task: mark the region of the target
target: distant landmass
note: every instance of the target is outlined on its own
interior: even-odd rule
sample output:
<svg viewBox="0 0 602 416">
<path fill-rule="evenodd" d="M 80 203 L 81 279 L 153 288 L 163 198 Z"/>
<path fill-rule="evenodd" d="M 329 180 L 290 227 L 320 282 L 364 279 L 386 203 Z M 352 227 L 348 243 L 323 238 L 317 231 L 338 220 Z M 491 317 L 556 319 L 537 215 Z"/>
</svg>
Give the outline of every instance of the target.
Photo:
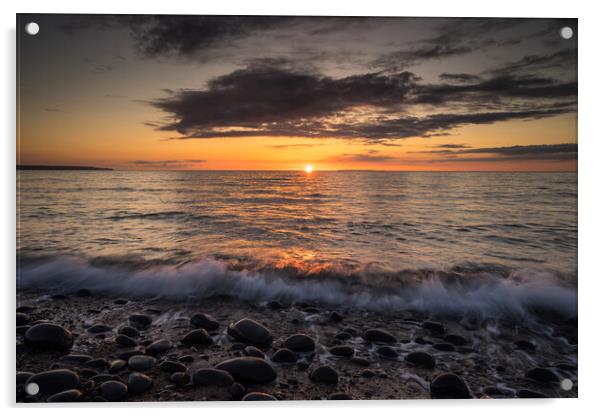
<svg viewBox="0 0 602 416">
<path fill-rule="evenodd" d="M 105 171 L 109 171 L 114 170 L 111 168 L 104 168 L 88 166 L 71 166 L 63 165 L 65 166 L 55 165 L 17 165 L 16 168 L 18 170 L 84 170 Z"/>
</svg>

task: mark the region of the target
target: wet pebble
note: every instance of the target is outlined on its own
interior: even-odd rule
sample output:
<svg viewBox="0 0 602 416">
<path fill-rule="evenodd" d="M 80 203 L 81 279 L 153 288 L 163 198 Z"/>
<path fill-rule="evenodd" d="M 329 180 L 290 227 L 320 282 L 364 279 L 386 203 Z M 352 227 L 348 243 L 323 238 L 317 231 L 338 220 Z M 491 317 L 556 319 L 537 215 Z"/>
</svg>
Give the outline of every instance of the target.
<svg viewBox="0 0 602 416">
<path fill-rule="evenodd" d="M 69 349 L 73 344 L 73 337 L 70 331 L 58 325 L 50 323 L 41 323 L 33 326 L 26 331 L 24 337 L 25 342 L 28 346 L 41 349 L 62 350 Z"/>
<path fill-rule="evenodd" d="M 277 399 L 273 396 L 269 394 L 265 393 L 257 392 L 253 392 L 246 394 L 242 399 L 242 401 L 276 401 Z"/>
<path fill-rule="evenodd" d="M 123 383 L 118 381 L 110 380 L 112 381 L 107 381 L 101 384 L 99 389 L 101 397 L 105 399 L 110 402 L 117 402 L 122 400 L 126 398 L 128 394 L 128 387 Z"/>
<path fill-rule="evenodd" d="M 187 373 L 183 372 L 175 372 L 177 373 L 173 373 L 170 377 L 170 381 L 176 385 L 179 386 L 183 386 L 189 383 L 190 379 L 190 377 Z"/>
<path fill-rule="evenodd" d="M 321 366 L 312 371 L 310 375 L 310 379 L 315 382 L 334 384 L 338 383 L 338 373 L 332 367 L 325 365 L 326 366 Z"/>
<path fill-rule="evenodd" d="M 382 346 L 377 349 L 377 354 L 381 356 L 381 357 L 393 359 L 391 358 L 397 358 L 399 354 L 394 349 L 389 346 Z"/>
<path fill-rule="evenodd" d="M 164 353 L 170 349 L 172 348 L 172 343 L 169 341 L 165 339 L 160 339 L 150 344 L 146 349 L 146 353 L 148 354 L 155 355 L 159 355 Z"/>
<path fill-rule="evenodd" d="M 219 327 L 219 323 L 216 319 L 209 315 L 202 313 L 198 313 L 193 315 L 190 319 L 190 323 L 193 327 L 198 328 L 202 328 L 209 331 L 217 330 Z"/>
<path fill-rule="evenodd" d="M 117 373 L 125 369 L 127 365 L 127 361 L 120 359 L 116 359 L 118 360 L 114 360 L 109 363 L 109 372 L 113 374 L 113 373 Z"/>
<path fill-rule="evenodd" d="M 455 347 L 451 344 L 447 343 L 437 343 L 432 346 L 432 347 L 437 350 L 439 351 L 448 352 L 452 352 L 456 351 Z"/>
<path fill-rule="evenodd" d="M 147 375 L 136 372 L 132 372 L 128 377 L 127 381 L 127 385 L 128 389 L 131 394 L 140 394 L 148 390 L 153 384 L 153 380 L 149 377 Z"/>
<path fill-rule="evenodd" d="M 143 371 L 148 370 L 156 365 L 156 360 L 154 357 L 143 355 L 135 355 L 130 357 L 128 361 L 128 367 L 133 370 L 139 371 Z"/>
<path fill-rule="evenodd" d="M 459 335 L 454 334 L 450 334 L 446 336 L 445 335 L 444 339 L 446 342 L 452 344 L 456 346 L 464 346 L 469 344 L 469 341 L 463 337 Z"/>
<path fill-rule="evenodd" d="M 408 354 L 405 358 L 406 361 L 418 367 L 421 367 L 429 369 L 433 369 L 436 364 L 436 359 L 430 354 L 426 352 L 420 351 L 416 351 Z"/>
<path fill-rule="evenodd" d="M 182 338 L 181 342 L 185 344 L 200 345 L 209 345 L 213 344 L 213 340 L 206 330 L 201 328 L 199 329 L 193 330 L 189 332 Z"/>
<path fill-rule="evenodd" d="M 351 400 L 353 399 L 349 394 L 341 392 L 335 392 L 337 393 L 333 393 L 328 396 L 328 400 Z"/>
<path fill-rule="evenodd" d="M 271 345 L 273 337 L 270 331 L 264 326 L 253 320 L 246 318 L 244 318 L 228 327 L 228 334 L 237 340 L 250 343 L 262 347 L 267 347 Z"/>
<path fill-rule="evenodd" d="M 183 364 L 179 362 L 175 361 L 167 360 L 168 361 L 164 361 L 159 365 L 159 369 L 162 371 L 170 373 L 179 372 L 185 372 L 187 371 L 187 367 Z"/>
<path fill-rule="evenodd" d="M 441 323 L 432 321 L 425 321 L 422 326 L 423 328 L 427 330 L 432 334 L 436 335 L 440 335 L 444 334 L 445 330 L 444 326 Z"/>
<path fill-rule="evenodd" d="M 276 378 L 276 372 L 272 366 L 263 359 L 255 357 L 237 357 L 223 362 L 217 365 L 215 368 L 226 371 L 232 375 L 237 381 L 261 384 L 268 383 Z"/>
<path fill-rule="evenodd" d="M 234 382 L 232 375 L 228 372 L 223 370 L 212 368 L 203 368 L 196 371 L 192 376 L 192 381 L 195 386 L 220 386 L 227 387 L 231 386 Z"/>
<path fill-rule="evenodd" d="M 354 347 L 350 345 L 339 345 L 329 349 L 329 352 L 334 355 L 337 356 L 345 357 L 349 357 L 353 356 L 354 352 Z"/>
<path fill-rule="evenodd" d="M 137 341 L 132 338 L 128 336 L 123 334 L 119 334 L 115 339 L 115 343 L 120 345 L 123 346 L 131 347 L 136 346 L 138 345 Z"/>
<path fill-rule="evenodd" d="M 152 324 L 152 318 L 147 315 L 141 314 L 134 314 L 129 317 L 129 322 L 130 320 L 131 325 L 139 329 L 144 329 L 148 327 Z"/>
<path fill-rule="evenodd" d="M 304 334 L 296 334 L 287 338 L 284 342 L 284 347 L 296 352 L 309 352 L 315 350 L 315 344 L 312 338 Z"/>
<path fill-rule="evenodd" d="M 369 329 L 364 332 L 363 336 L 365 340 L 372 342 L 393 343 L 397 341 L 395 337 L 387 331 L 380 329 Z"/>
<path fill-rule="evenodd" d="M 119 329 L 118 333 L 127 336 L 131 338 L 136 338 L 140 335 L 139 331 L 135 328 L 131 326 L 124 326 Z"/>
<path fill-rule="evenodd" d="M 431 393 L 431 398 L 438 399 L 464 399 L 471 398 L 472 396 L 466 382 L 460 377 L 452 373 L 445 373 L 435 378 L 431 383 L 430 387 Z"/>
<path fill-rule="evenodd" d="M 35 383 L 39 386 L 41 394 L 45 394 L 52 395 L 66 390 L 78 388 L 79 384 L 79 377 L 74 371 L 63 369 L 56 370 L 51 370 L 32 375 L 26 382 L 26 384 Z"/>
<path fill-rule="evenodd" d="M 297 357 L 295 353 L 291 350 L 287 348 L 282 348 L 278 350 L 272 355 L 271 359 L 273 362 L 280 363 L 294 363 L 297 361 Z"/>
<path fill-rule="evenodd" d="M 239 400 L 245 395 L 246 391 L 245 387 L 242 384 L 238 383 L 234 383 L 230 386 L 229 391 L 233 399 L 238 400 Z"/>
<path fill-rule="evenodd" d="M 70 390 L 63 391 L 55 394 L 49 397 L 47 401 L 52 403 L 57 402 L 76 402 L 82 399 L 83 395 L 82 392 L 76 389 L 68 389 Z"/>
<path fill-rule="evenodd" d="M 243 353 L 248 356 L 263 358 L 265 357 L 264 352 L 259 349 L 253 346 L 247 346 L 243 349 Z"/>
</svg>

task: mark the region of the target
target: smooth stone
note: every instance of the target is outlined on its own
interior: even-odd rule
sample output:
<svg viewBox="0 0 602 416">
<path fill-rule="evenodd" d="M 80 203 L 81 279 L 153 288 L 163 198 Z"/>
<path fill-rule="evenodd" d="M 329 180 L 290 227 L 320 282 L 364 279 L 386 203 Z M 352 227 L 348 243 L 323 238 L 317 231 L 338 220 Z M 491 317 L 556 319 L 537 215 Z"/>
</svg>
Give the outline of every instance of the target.
<svg viewBox="0 0 602 416">
<path fill-rule="evenodd" d="M 536 350 L 536 348 L 534 344 L 529 341 L 525 340 L 519 340 L 514 343 L 514 345 L 517 349 L 525 351 L 529 351 L 532 352 Z"/>
<path fill-rule="evenodd" d="M 216 330 L 219 328 L 219 323 L 213 316 L 202 313 L 198 313 L 193 315 L 190 319 L 190 323 L 193 327 L 198 328 L 202 328 L 209 331 Z"/>
<path fill-rule="evenodd" d="M 271 359 L 273 362 L 280 363 L 294 363 L 297 361 L 297 357 L 295 353 L 291 350 L 287 348 L 282 348 L 278 350 L 272 355 Z"/>
<path fill-rule="evenodd" d="M 315 382 L 320 382 L 325 383 L 334 384 L 338 383 L 338 373 L 332 367 L 324 365 L 326 366 L 321 366 L 312 371 L 310 375 L 310 379 Z"/>
<path fill-rule="evenodd" d="M 526 377 L 535 381 L 542 383 L 556 383 L 560 381 L 559 377 L 552 371 L 546 368 L 537 367 L 530 370 L 526 373 Z"/>
<path fill-rule="evenodd" d="M 451 344 L 447 343 L 437 343 L 432 346 L 432 347 L 437 350 L 439 351 L 448 352 L 452 352 L 456 351 L 455 347 Z"/>
<path fill-rule="evenodd" d="M 136 338 L 140 335 L 139 331 L 135 328 L 131 326 L 125 326 L 121 328 L 120 328 L 118 332 L 120 334 L 122 334 L 131 338 Z"/>
<path fill-rule="evenodd" d="M 88 297 L 92 295 L 91 291 L 85 288 L 81 288 L 83 289 L 79 289 L 75 294 L 76 296 L 81 297 Z"/>
<path fill-rule="evenodd" d="M 123 351 L 118 354 L 117 353 L 118 358 L 128 361 L 132 356 L 140 355 L 144 355 L 144 350 L 140 348 L 133 348 L 135 349 L 127 350 Z"/>
<path fill-rule="evenodd" d="M 234 382 L 232 375 L 227 371 L 214 368 L 203 368 L 196 371 L 192 376 L 192 381 L 195 386 L 218 386 L 227 387 L 231 386 Z"/>
<path fill-rule="evenodd" d="M 386 331 L 381 329 L 369 329 L 364 332 L 363 336 L 365 340 L 372 342 L 394 343 L 398 341 L 393 335 Z"/>
<path fill-rule="evenodd" d="M 124 305 L 128 303 L 128 300 L 126 299 L 116 299 L 114 302 L 114 304 L 119 305 Z"/>
<path fill-rule="evenodd" d="M 344 319 L 342 315 L 335 311 L 333 311 L 330 315 L 329 319 L 333 322 L 337 322 L 336 323 L 340 322 Z"/>
<path fill-rule="evenodd" d="M 79 377 L 74 371 L 63 369 L 58 369 L 56 370 L 51 370 L 32 375 L 26 382 L 26 384 L 33 383 L 38 384 L 41 394 L 52 395 L 63 391 L 77 388 L 79 385 Z"/>
<path fill-rule="evenodd" d="M 153 380 L 149 377 L 143 374 L 136 372 L 132 372 L 128 377 L 127 381 L 127 385 L 128 389 L 131 394 L 139 394 L 143 393 L 149 389 L 153 385 Z"/>
<path fill-rule="evenodd" d="M 332 394 L 328 396 L 328 400 L 350 400 L 354 399 L 349 395 L 350 394 L 339 392 L 335 393 L 332 393 Z"/>
<path fill-rule="evenodd" d="M 194 362 L 194 356 L 190 355 L 185 355 L 178 357 L 178 361 L 186 363 L 190 363 Z"/>
<path fill-rule="evenodd" d="M 444 326 L 440 323 L 432 321 L 425 321 L 422 325 L 423 328 L 428 330 L 433 334 L 439 335 L 444 334 L 445 330 Z"/>
<path fill-rule="evenodd" d="M 156 341 L 151 344 L 146 348 L 146 352 L 147 354 L 156 355 L 162 354 L 172 348 L 172 343 L 167 340 L 163 339 Z"/>
<path fill-rule="evenodd" d="M 239 400 L 245 395 L 246 391 L 245 387 L 242 384 L 238 383 L 234 383 L 230 386 L 229 391 L 229 392 L 234 400 Z"/>
<path fill-rule="evenodd" d="M 189 332 L 185 335 L 181 341 L 182 343 L 187 344 L 205 345 L 209 345 L 213 344 L 213 340 L 206 330 L 201 328 L 202 329 L 197 329 Z"/>
<path fill-rule="evenodd" d="M 227 360 L 217 365 L 215 368 L 229 372 L 235 379 L 244 382 L 263 384 L 272 381 L 276 378 L 276 372 L 272 366 L 263 359 L 256 357 L 239 357 Z"/>
<path fill-rule="evenodd" d="M 128 367 L 133 370 L 140 371 L 144 371 L 153 368 L 156 364 L 156 360 L 154 357 L 143 355 L 135 355 L 130 357 L 128 361 Z"/>
<path fill-rule="evenodd" d="M 132 338 L 128 336 L 123 334 L 119 334 L 115 339 L 115 343 L 120 345 L 122 346 L 133 347 L 138 345 L 137 341 Z"/>
<path fill-rule="evenodd" d="M 431 394 L 431 398 L 438 399 L 467 399 L 472 397 L 469 389 L 465 381 L 458 376 L 452 373 L 445 373 L 440 375 L 433 380 L 430 385 Z"/>
<path fill-rule="evenodd" d="M 179 362 L 173 361 L 167 360 L 169 361 L 164 361 L 159 365 L 159 369 L 162 371 L 170 373 L 179 372 L 185 372 L 187 371 L 187 367 L 183 364 Z"/>
<path fill-rule="evenodd" d="M 339 345 L 333 347 L 329 349 L 329 351 L 332 355 L 344 357 L 352 357 L 355 351 L 353 346 L 349 345 Z"/>
<path fill-rule="evenodd" d="M 62 361 L 70 363 L 82 364 L 87 362 L 93 359 L 91 356 L 83 354 L 70 354 L 60 357 L 60 361 Z"/>
<path fill-rule="evenodd" d="M 120 401 L 127 397 L 128 393 L 128 388 L 125 384 L 118 381 L 111 380 L 105 382 L 100 385 L 100 395 L 106 400 L 111 402 L 115 402 Z"/>
<path fill-rule="evenodd" d="M 137 328 L 142 328 L 142 329 L 146 328 L 152 324 L 152 318 L 146 315 L 140 314 L 134 314 L 129 317 L 129 320 L 132 325 Z"/>
<path fill-rule="evenodd" d="M 170 381 L 174 383 L 174 384 L 178 386 L 182 386 L 186 385 L 190 381 L 190 377 L 187 373 L 181 372 L 175 372 L 177 373 L 173 373 L 170 377 Z"/>
<path fill-rule="evenodd" d="M 109 370 L 107 370 L 111 373 L 116 373 L 121 371 L 126 368 L 127 364 L 126 360 L 120 359 L 116 359 L 118 360 L 114 360 L 109 363 Z"/>
<path fill-rule="evenodd" d="M 381 356 L 381 357 L 390 358 L 397 358 L 399 354 L 394 349 L 389 346 L 382 346 L 377 349 L 377 354 Z"/>
<path fill-rule="evenodd" d="M 31 347 L 43 349 L 60 350 L 70 349 L 73 344 L 73 337 L 70 331 L 58 325 L 50 323 L 41 323 L 33 326 L 27 330 L 24 336 L 25 344 Z"/>
<path fill-rule="evenodd" d="M 253 346 L 247 346 L 243 349 L 243 353 L 248 356 L 263 358 L 265 357 L 264 352 L 259 349 Z"/>
<path fill-rule="evenodd" d="M 257 392 L 253 392 L 246 394 L 242 399 L 242 401 L 276 401 L 277 399 L 273 396 L 269 394 L 265 393 Z"/>
<path fill-rule="evenodd" d="M 109 326 L 101 324 L 97 324 L 88 328 L 87 331 L 91 333 L 100 333 L 112 331 L 113 328 Z"/>
<path fill-rule="evenodd" d="M 99 369 L 103 369 L 107 368 L 109 364 L 108 363 L 104 358 L 97 358 L 87 361 L 85 364 L 86 366 Z"/>
<path fill-rule="evenodd" d="M 371 378 L 376 377 L 377 374 L 373 371 L 369 369 L 365 369 L 361 371 L 360 376 L 360 377 L 367 378 Z"/>
<path fill-rule="evenodd" d="M 459 335 L 454 334 L 450 334 L 446 336 L 445 335 L 444 340 L 447 342 L 456 346 L 464 346 L 469 344 L 469 341 L 463 337 Z"/>
<path fill-rule="evenodd" d="M 334 338 L 335 339 L 339 340 L 344 341 L 348 340 L 352 338 L 352 335 L 346 332 L 342 332 L 335 335 Z"/>
<path fill-rule="evenodd" d="M 296 334 L 287 338 L 284 342 L 284 347 L 296 352 L 309 352 L 314 351 L 315 347 L 315 343 L 313 339 L 308 336 L 304 334 Z"/>
<path fill-rule="evenodd" d="M 283 309 L 284 307 L 280 302 L 276 301 L 271 301 L 266 304 L 266 306 L 269 308 L 274 310 Z"/>
<path fill-rule="evenodd" d="M 111 374 L 97 374 L 89 379 L 95 383 L 102 383 L 106 381 L 110 381 L 113 380 L 117 381 L 121 381 L 119 377 Z"/>
<path fill-rule="evenodd" d="M 549 396 L 539 392 L 527 389 L 522 389 L 517 392 L 517 397 L 520 398 L 549 398 Z"/>
<path fill-rule="evenodd" d="M 406 361 L 418 367 L 421 367 L 429 369 L 433 369 L 436 364 L 436 359 L 430 354 L 426 352 L 420 351 L 416 351 L 408 354 L 405 358 Z"/>
<path fill-rule="evenodd" d="M 16 325 L 18 326 L 22 326 L 26 325 L 29 321 L 29 316 L 24 313 L 16 313 Z"/>
<path fill-rule="evenodd" d="M 47 401 L 52 403 L 53 402 L 76 402 L 80 400 L 83 396 L 82 392 L 76 389 L 72 389 L 64 391 L 55 394 L 49 397 Z"/>
<path fill-rule="evenodd" d="M 370 366 L 370 362 L 368 359 L 361 357 L 352 357 L 349 361 L 354 364 L 364 367 L 366 367 Z"/>
<path fill-rule="evenodd" d="M 264 326 L 253 320 L 246 318 L 244 318 L 228 327 L 228 334 L 237 340 L 250 343 L 262 347 L 267 347 L 271 345 L 273 337 L 269 330 Z"/>
</svg>

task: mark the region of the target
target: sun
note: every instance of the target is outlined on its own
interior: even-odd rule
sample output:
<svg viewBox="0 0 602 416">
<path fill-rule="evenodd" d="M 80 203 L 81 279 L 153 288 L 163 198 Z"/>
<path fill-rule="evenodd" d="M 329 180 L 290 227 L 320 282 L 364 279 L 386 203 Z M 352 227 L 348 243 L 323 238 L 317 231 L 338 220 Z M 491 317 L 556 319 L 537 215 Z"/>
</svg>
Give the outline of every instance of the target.
<svg viewBox="0 0 602 416">
<path fill-rule="evenodd" d="M 307 164 L 305 167 L 305 172 L 309 174 L 313 172 L 313 168 L 311 164 Z"/>
</svg>

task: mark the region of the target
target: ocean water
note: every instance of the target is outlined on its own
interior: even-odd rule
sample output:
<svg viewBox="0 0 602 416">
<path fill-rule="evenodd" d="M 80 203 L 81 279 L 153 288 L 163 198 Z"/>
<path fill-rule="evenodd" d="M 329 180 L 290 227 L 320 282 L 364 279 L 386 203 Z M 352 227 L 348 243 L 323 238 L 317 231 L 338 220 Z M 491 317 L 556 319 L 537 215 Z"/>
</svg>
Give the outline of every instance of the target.
<svg viewBox="0 0 602 416">
<path fill-rule="evenodd" d="M 341 171 L 337 172 L 211 171 L 177 172 L 79 171 L 18 171 L 17 288 L 39 287 L 52 292 L 82 287 L 137 296 L 208 296 L 220 293 L 257 301 L 277 299 L 315 301 L 357 308 L 392 310 L 415 309 L 521 316 L 543 307 L 567 315 L 576 314 L 577 260 L 577 175 L 573 173 L 395 172 Z"/>
</svg>

